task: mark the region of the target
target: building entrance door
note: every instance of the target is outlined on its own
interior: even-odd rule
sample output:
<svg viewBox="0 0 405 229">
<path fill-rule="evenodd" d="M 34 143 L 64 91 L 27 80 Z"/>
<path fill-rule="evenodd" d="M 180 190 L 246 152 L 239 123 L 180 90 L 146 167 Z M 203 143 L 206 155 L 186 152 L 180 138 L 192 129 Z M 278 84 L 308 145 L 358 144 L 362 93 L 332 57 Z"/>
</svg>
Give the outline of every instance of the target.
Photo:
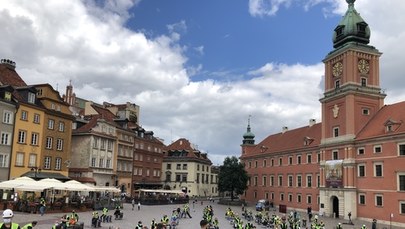
<svg viewBox="0 0 405 229">
<path fill-rule="evenodd" d="M 339 201 L 338 197 L 334 196 L 331 197 L 332 202 L 331 200 L 332 204 L 332 212 L 333 210 L 332 214 L 334 217 L 339 218 Z"/>
</svg>

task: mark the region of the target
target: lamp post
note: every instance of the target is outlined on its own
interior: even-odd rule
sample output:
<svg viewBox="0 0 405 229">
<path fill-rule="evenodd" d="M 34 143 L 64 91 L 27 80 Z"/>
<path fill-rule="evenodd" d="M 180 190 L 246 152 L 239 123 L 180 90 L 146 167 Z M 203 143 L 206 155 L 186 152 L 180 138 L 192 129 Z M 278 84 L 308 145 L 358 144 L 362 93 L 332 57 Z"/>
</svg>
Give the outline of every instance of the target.
<svg viewBox="0 0 405 229">
<path fill-rule="evenodd" d="M 34 174 L 34 179 L 37 180 L 37 173 L 38 175 L 41 171 L 41 168 L 34 166 L 36 167 L 31 167 L 31 172 L 35 173 Z"/>
</svg>

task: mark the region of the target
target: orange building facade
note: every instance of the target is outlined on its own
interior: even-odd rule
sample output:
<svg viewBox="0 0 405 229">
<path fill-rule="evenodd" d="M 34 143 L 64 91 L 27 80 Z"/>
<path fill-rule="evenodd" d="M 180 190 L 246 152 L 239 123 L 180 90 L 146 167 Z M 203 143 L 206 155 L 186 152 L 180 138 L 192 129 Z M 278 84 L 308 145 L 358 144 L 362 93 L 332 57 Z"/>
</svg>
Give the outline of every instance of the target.
<svg viewBox="0 0 405 229">
<path fill-rule="evenodd" d="M 278 206 L 283 205 L 290 209 L 306 211 L 307 207 L 323 215 L 348 219 L 349 211 L 352 217 L 368 220 L 377 219 L 381 222 L 390 222 L 394 225 L 405 226 L 405 124 L 405 102 L 388 105 L 384 105 L 385 93 L 380 89 L 379 60 L 381 53 L 374 47 L 369 45 L 370 31 L 368 24 L 363 20 L 354 8 L 354 0 L 348 0 L 348 10 L 333 32 L 333 50 L 324 58 L 325 70 L 325 92 L 320 101 L 322 105 L 322 122 L 317 123 L 312 118 L 307 126 L 291 130 L 284 128 L 282 132 L 269 136 L 259 143 L 255 145 L 254 135 L 250 130 L 250 123 L 244 137 L 241 158 L 250 176 L 248 188 L 243 198 L 250 202 L 254 202 L 260 199 L 268 199 Z"/>
</svg>

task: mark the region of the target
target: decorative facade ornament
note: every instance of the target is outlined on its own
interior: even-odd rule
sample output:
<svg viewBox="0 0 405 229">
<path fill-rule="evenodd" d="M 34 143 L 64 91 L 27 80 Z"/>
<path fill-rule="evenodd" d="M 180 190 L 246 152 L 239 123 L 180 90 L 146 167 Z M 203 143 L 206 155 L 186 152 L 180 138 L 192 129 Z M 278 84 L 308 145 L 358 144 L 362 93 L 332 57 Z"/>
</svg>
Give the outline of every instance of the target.
<svg viewBox="0 0 405 229">
<path fill-rule="evenodd" d="M 333 108 L 333 117 L 336 118 L 338 117 L 339 109 L 338 105 L 336 103 Z"/>
</svg>

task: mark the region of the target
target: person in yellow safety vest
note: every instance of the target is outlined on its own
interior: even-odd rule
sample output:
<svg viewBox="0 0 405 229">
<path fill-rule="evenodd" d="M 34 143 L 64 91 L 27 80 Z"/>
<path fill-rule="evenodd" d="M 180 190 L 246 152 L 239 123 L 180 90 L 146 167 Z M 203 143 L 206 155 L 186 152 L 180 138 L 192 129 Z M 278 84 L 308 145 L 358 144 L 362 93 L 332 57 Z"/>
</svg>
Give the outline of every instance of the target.
<svg viewBox="0 0 405 229">
<path fill-rule="evenodd" d="M 92 226 L 97 226 L 97 221 L 98 223 L 99 216 L 97 211 L 93 211 L 92 216 Z"/>
<path fill-rule="evenodd" d="M 13 223 L 12 220 L 12 219 L 14 215 L 12 210 L 11 209 L 8 209 L 4 210 L 2 215 L 3 219 L 3 223 L 0 223 L 0 229 L 20 229 L 20 227 L 17 223 Z"/>
<path fill-rule="evenodd" d="M 213 225 L 215 229 L 218 229 L 219 227 L 219 222 L 218 218 L 215 218 L 213 221 Z"/>
<path fill-rule="evenodd" d="M 78 214 L 74 211 L 76 210 L 72 210 L 72 213 L 67 217 L 67 221 L 69 225 L 74 225 L 78 222 L 79 218 Z"/>
<path fill-rule="evenodd" d="M 361 228 L 362 229 L 367 229 L 367 227 L 363 224 Z"/>
<path fill-rule="evenodd" d="M 46 202 L 44 198 L 42 197 L 41 196 L 40 203 L 40 210 L 39 208 L 41 216 L 43 216 L 45 212 L 46 208 Z"/>
<path fill-rule="evenodd" d="M 341 224 L 342 223 L 338 223 L 338 226 L 337 224 L 336 229 L 343 229 L 343 228 Z"/>
<path fill-rule="evenodd" d="M 161 223 L 165 224 L 163 225 L 165 226 L 169 225 L 169 219 L 167 215 L 164 215 L 161 220 Z"/>
<path fill-rule="evenodd" d="M 157 229 L 157 223 L 155 219 L 152 219 L 151 224 L 151 229 Z"/>
<path fill-rule="evenodd" d="M 37 221 L 33 221 L 33 222 L 27 224 L 22 227 L 21 229 L 33 229 L 33 226 L 34 228 L 37 224 Z"/>
<path fill-rule="evenodd" d="M 102 211 L 102 215 L 101 218 L 103 221 L 104 223 L 106 220 L 106 219 L 108 212 L 108 208 L 104 207 Z"/>
</svg>

